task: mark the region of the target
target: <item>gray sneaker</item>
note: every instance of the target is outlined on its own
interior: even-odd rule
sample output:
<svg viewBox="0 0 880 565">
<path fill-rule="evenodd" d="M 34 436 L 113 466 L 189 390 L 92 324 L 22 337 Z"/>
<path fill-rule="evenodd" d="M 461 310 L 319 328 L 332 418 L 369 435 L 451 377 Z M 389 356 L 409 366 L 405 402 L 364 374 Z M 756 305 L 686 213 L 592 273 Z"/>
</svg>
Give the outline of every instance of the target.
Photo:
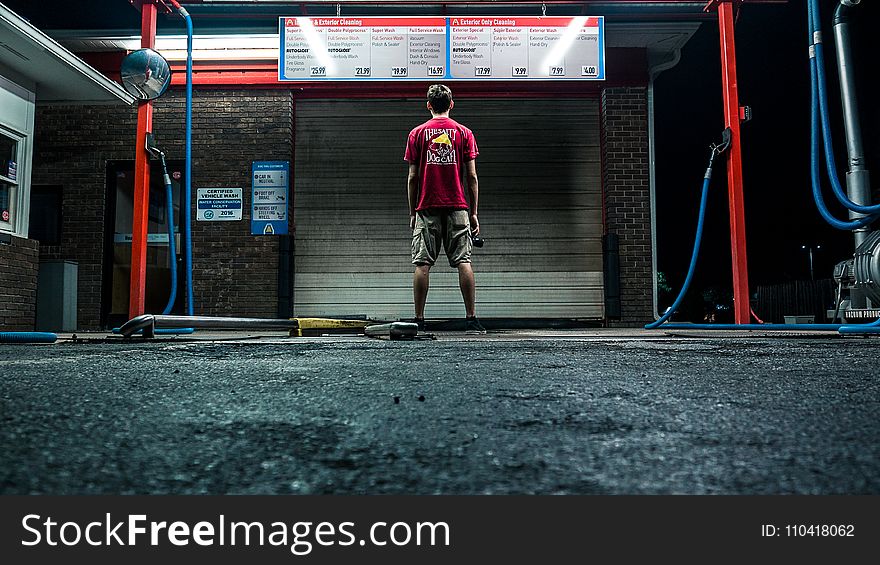
<svg viewBox="0 0 880 565">
<path fill-rule="evenodd" d="M 466 334 L 476 335 L 487 334 L 486 329 L 484 328 L 476 317 L 466 318 L 465 331 Z"/>
</svg>

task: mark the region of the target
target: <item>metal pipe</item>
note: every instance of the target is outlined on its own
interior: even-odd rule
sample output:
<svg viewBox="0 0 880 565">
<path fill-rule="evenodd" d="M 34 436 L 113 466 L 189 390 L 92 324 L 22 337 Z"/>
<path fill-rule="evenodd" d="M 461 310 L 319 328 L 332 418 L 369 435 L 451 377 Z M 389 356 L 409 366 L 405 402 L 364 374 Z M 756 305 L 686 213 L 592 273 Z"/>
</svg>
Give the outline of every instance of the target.
<svg viewBox="0 0 880 565">
<path fill-rule="evenodd" d="M 847 194 L 850 200 L 861 205 L 871 205 L 871 195 L 869 173 L 865 165 L 865 156 L 862 139 L 854 72 L 852 64 L 852 53 L 849 26 L 851 7 L 859 3 L 857 0 L 848 2 L 842 1 L 834 11 L 833 28 L 835 40 L 835 49 L 839 70 L 839 77 L 849 169 L 846 175 Z M 855 247 L 860 246 L 868 236 L 869 228 L 864 227 L 854 231 Z M 850 211 L 850 219 L 856 219 L 865 215 Z"/>
<path fill-rule="evenodd" d="M 139 331 L 143 330 L 145 337 L 153 337 L 156 327 L 175 328 L 205 328 L 209 329 L 246 330 L 258 329 L 267 330 L 286 330 L 298 328 L 298 321 L 293 319 L 273 319 L 251 318 L 191 316 L 162 315 L 152 315 L 146 314 L 132 319 L 121 326 L 120 333 L 127 338 Z"/>
<path fill-rule="evenodd" d="M 830 120 L 827 105 L 827 95 L 825 91 L 823 47 L 821 40 L 821 33 L 817 24 L 818 18 L 818 6 L 814 0 L 808 0 L 807 4 L 809 25 L 808 30 L 811 83 L 811 113 L 810 174 L 812 195 L 820 216 L 830 225 L 836 229 L 851 231 L 865 226 L 875 220 L 875 216 L 865 217 L 857 220 L 841 221 L 832 215 L 825 204 L 822 194 L 820 178 L 820 143 L 825 144 L 825 158 L 827 171 L 834 195 L 843 206 L 852 210 L 854 205 L 847 197 L 838 181 L 830 131 L 827 125 Z M 862 213 L 869 212 L 863 208 Z"/>
<path fill-rule="evenodd" d="M 120 332 L 123 336 L 128 337 L 142 330 L 143 330 L 144 337 L 153 337 L 154 333 L 154 315 L 145 314 L 134 317 L 120 327 Z"/>
<path fill-rule="evenodd" d="M 656 158 L 654 81 L 661 73 L 674 67 L 678 64 L 681 58 L 681 49 L 675 49 L 672 53 L 672 59 L 649 67 L 649 81 L 646 94 L 647 100 L 648 155 L 649 177 L 649 196 L 651 244 L 652 278 L 652 312 L 656 321 L 662 315 L 658 311 L 659 297 L 658 284 L 657 231 L 656 178 L 656 170 L 655 165 Z"/>
<path fill-rule="evenodd" d="M 155 324 L 159 326 L 176 328 L 189 327 L 196 327 L 214 329 L 276 329 L 281 330 L 298 328 L 298 321 L 293 319 L 273 319 L 225 317 L 191 316 L 159 315 L 153 316 Z"/>
</svg>

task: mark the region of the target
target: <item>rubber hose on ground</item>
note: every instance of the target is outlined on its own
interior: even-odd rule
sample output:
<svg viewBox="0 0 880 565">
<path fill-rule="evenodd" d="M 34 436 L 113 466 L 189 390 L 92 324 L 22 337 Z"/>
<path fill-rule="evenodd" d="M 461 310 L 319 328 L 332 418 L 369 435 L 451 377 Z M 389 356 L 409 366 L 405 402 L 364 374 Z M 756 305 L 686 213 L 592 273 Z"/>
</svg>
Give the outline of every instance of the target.
<svg viewBox="0 0 880 565">
<path fill-rule="evenodd" d="M 57 340 L 57 336 L 55 333 L 45 332 L 0 332 L 0 343 L 53 343 Z"/>
</svg>

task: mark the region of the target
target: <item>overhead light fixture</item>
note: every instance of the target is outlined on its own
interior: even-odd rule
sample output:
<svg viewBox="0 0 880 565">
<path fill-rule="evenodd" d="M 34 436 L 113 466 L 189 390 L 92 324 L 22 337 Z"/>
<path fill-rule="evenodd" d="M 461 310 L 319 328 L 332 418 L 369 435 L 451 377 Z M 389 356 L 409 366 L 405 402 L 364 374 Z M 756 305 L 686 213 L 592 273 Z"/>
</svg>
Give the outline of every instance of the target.
<svg viewBox="0 0 880 565">
<path fill-rule="evenodd" d="M 193 60 L 258 60 L 277 59 L 279 54 L 278 38 L 277 34 L 253 34 L 251 35 L 215 35 L 195 36 L 193 40 Z M 155 50 L 159 52 L 170 61 L 185 61 L 187 57 L 186 36 L 157 36 Z"/>
</svg>

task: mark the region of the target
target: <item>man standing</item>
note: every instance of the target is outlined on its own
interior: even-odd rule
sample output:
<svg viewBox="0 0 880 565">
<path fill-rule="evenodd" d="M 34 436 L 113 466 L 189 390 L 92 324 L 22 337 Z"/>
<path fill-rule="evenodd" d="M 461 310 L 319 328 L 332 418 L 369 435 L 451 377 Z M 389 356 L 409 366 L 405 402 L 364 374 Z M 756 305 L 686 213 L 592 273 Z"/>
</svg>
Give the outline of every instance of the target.
<svg viewBox="0 0 880 565">
<path fill-rule="evenodd" d="M 454 106 L 451 90 L 446 85 L 436 84 L 429 87 L 427 95 L 427 107 L 433 118 L 410 131 L 404 158 L 409 164 L 407 184 L 411 227 L 413 231 L 412 248 L 412 262 L 415 266 L 413 285 L 415 319 L 421 330 L 424 326 L 424 312 L 429 285 L 429 272 L 438 257 L 441 241 L 451 267 L 458 269 L 460 288 L 466 311 L 465 330 L 469 333 L 486 333 L 475 314 L 475 281 L 471 264 L 472 242 L 471 235 L 477 236 L 480 230 L 477 213 L 478 207 L 478 182 L 475 159 L 479 153 L 472 130 L 449 118 L 449 112 Z M 469 200 L 465 198 L 462 182 L 463 177 L 467 185 Z"/>
</svg>

